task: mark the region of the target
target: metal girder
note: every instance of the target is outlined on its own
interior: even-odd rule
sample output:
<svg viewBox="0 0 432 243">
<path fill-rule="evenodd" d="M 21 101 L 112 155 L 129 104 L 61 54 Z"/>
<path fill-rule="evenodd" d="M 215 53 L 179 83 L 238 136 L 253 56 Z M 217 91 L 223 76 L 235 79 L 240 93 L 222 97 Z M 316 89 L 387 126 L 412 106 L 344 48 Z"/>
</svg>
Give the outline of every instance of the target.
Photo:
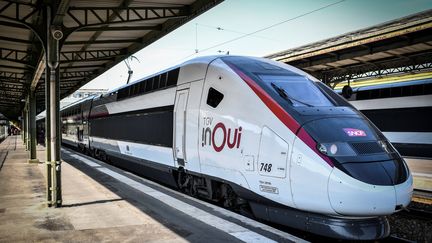
<svg viewBox="0 0 432 243">
<path fill-rule="evenodd" d="M 4 85 L 12 85 L 17 88 L 19 87 L 23 87 L 28 85 L 28 83 L 24 82 L 15 82 L 8 80 L 1 80 L 0 78 L 0 82 Z M 23 90 L 26 91 L 26 90 L 27 89 Z"/>
<path fill-rule="evenodd" d="M 81 51 L 77 51 L 61 52 L 60 55 L 60 61 L 63 63 L 67 62 L 82 61 L 96 61 L 101 59 L 103 60 L 106 58 L 112 58 L 114 57 L 126 55 L 126 51 L 122 49 L 114 49 L 112 50 L 99 50 Z"/>
<path fill-rule="evenodd" d="M 399 36 L 393 38 L 393 42 L 389 43 L 385 42 L 379 44 L 375 43 L 365 44 L 357 46 L 344 50 L 327 53 L 314 57 L 306 58 L 289 62 L 289 64 L 299 68 L 303 68 L 315 66 L 339 61 L 344 60 L 352 59 L 358 57 L 382 52 L 386 52 L 395 49 L 419 43 L 424 43 L 427 41 L 432 41 L 432 29 L 430 30 L 424 30 L 423 35 L 413 36 Z"/>
<path fill-rule="evenodd" d="M 7 4 L 0 8 L 0 17 L 1 17 L 30 25 L 32 24 L 28 21 L 31 20 L 33 15 L 38 14 L 39 10 L 36 7 L 36 5 L 27 2 L 19 1 L 10 1 L 6 0 Z M 23 13 L 21 6 L 25 6 L 30 7 L 31 10 L 29 12 L 25 12 Z M 13 9 L 16 11 L 9 11 L 9 15 L 7 15 L 5 11 L 9 9 Z"/>
<path fill-rule="evenodd" d="M 402 57 L 395 56 L 397 58 L 387 58 L 367 64 L 368 63 L 357 64 L 346 66 L 337 70 L 328 70 L 314 73 L 312 74 L 321 79 L 326 83 L 337 83 L 342 81 L 359 79 L 362 78 L 382 76 L 392 74 L 426 70 L 432 69 L 432 52 L 422 52 Z"/>
<path fill-rule="evenodd" d="M 141 38 L 137 38 L 135 39 L 123 39 L 115 40 L 111 39 L 103 40 L 94 40 L 76 41 L 65 41 L 64 44 L 67 45 L 73 45 L 98 44 L 113 44 L 128 43 L 132 43 L 137 42 L 137 43 L 141 42 Z"/>
<path fill-rule="evenodd" d="M 13 103 L 2 102 L 1 104 L 0 102 L 0 107 L 6 107 L 10 108 L 8 107 L 15 108 L 17 110 L 21 108 L 16 108 L 17 104 L 16 106 L 16 103 L 12 102 Z M 0 112 L 0 113 L 4 113 L 2 112 Z"/>
<path fill-rule="evenodd" d="M 22 91 L 18 91 L 4 90 L 0 89 L 0 94 L 3 98 L 3 96 L 14 97 L 20 97 L 22 93 L 20 92 Z"/>
<path fill-rule="evenodd" d="M 98 26 L 110 24 L 127 23 L 151 20 L 169 18 L 185 17 L 190 14 L 189 7 L 136 7 L 121 6 L 117 7 L 70 7 L 67 12 L 66 16 L 71 18 L 74 21 L 75 25 L 68 28 L 78 29 Z M 84 16 L 84 19 L 80 19 L 78 16 Z"/>
<path fill-rule="evenodd" d="M 31 44 L 34 43 L 28 40 L 14 38 L 2 36 L 0 36 L 0 40 L 5 41 L 17 43 L 27 44 Z"/>
<path fill-rule="evenodd" d="M 11 69 L 21 70 L 28 71 L 32 70 L 32 68 L 26 67 L 19 67 L 15 66 L 7 65 L 0 64 L 0 68 Z"/>
<path fill-rule="evenodd" d="M 7 84 L 4 84 L 0 82 L 0 90 L 14 91 L 18 92 L 22 92 L 26 89 L 22 86 L 19 86 Z"/>
<path fill-rule="evenodd" d="M 60 74 L 60 78 L 63 80 L 67 78 L 68 78 L 85 77 L 93 73 L 91 72 L 93 71 L 77 71 L 73 72 L 63 72 Z"/>
<path fill-rule="evenodd" d="M 26 80 L 26 78 L 27 74 L 25 73 L 12 72 L 6 71 L 0 71 L 0 78 L 9 78 L 17 80 L 18 79 L 22 80 Z"/>
<path fill-rule="evenodd" d="M 21 98 L 20 97 L 12 96 L 14 97 L 10 96 L 3 96 L 2 98 L 2 102 L 5 101 L 9 101 L 14 102 L 18 103 L 16 102 L 21 102 Z"/>
<path fill-rule="evenodd" d="M 26 25 L 14 23 L 12 22 L 4 21 L 0 21 L 0 25 L 5 26 L 16 28 L 22 29 L 24 30 L 28 30 L 27 26 L 26 28 L 25 26 Z"/>
<path fill-rule="evenodd" d="M 100 64 L 102 65 L 82 65 L 66 66 L 62 66 L 61 64 L 60 69 L 61 70 L 63 70 L 63 72 L 67 72 L 65 70 L 75 69 L 92 68 L 100 68 L 104 67 L 104 64 Z"/>
<path fill-rule="evenodd" d="M 0 46 L 0 60 L 10 61 L 13 62 L 26 65 L 30 67 L 34 68 L 29 61 L 31 58 L 32 53 L 27 51 L 16 50 L 5 48 L 1 48 Z"/>
<path fill-rule="evenodd" d="M 119 27 L 111 26 L 89 27 L 83 28 L 84 29 L 79 29 L 76 31 L 82 32 L 87 31 L 85 32 L 94 31 L 102 31 L 106 32 L 107 31 L 134 31 L 153 30 L 158 31 L 162 30 L 162 26 L 161 25 L 158 25 L 154 26 L 123 26 Z"/>
</svg>

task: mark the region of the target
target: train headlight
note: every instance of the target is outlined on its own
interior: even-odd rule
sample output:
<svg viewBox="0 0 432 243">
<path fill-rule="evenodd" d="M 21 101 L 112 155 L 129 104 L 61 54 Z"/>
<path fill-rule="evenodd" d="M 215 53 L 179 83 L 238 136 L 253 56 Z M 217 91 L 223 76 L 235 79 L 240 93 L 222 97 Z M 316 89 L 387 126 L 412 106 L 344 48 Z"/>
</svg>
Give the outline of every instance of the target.
<svg viewBox="0 0 432 243">
<path fill-rule="evenodd" d="M 338 149 L 337 145 L 336 144 L 332 144 L 330 147 L 330 154 L 334 155 L 335 154 L 337 153 Z"/>
<path fill-rule="evenodd" d="M 317 146 L 318 150 L 322 153 L 328 156 L 335 156 L 333 157 L 342 156 L 356 156 L 356 154 L 348 143 L 345 143 L 339 142 L 337 143 L 319 143 Z"/>
</svg>

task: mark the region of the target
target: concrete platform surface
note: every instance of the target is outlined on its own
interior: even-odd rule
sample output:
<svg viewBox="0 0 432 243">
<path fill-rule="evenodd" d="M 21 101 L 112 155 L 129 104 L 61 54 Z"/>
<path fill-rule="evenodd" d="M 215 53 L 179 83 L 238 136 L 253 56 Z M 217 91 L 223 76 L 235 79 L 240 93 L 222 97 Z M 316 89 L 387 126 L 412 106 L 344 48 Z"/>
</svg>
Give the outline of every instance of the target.
<svg viewBox="0 0 432 243">
<path fill-rule="evenodd" d="M 17 136 L 7 138 L 0 146 L 0 242 L 243 242 L 301 242 L 302 240 L 284 232 L 216 206 L 188 196 L 83 155 L 70 150 L 62 149 L 62 174 L 63 206 L 59 208 L 46 208 L 45 203 L 45 164 L 27 164 L 28 154 L 25 150 L 21 139 Z M 45 161 L 44 148 L 38 146 L 38 160 Z"/>
</svg>

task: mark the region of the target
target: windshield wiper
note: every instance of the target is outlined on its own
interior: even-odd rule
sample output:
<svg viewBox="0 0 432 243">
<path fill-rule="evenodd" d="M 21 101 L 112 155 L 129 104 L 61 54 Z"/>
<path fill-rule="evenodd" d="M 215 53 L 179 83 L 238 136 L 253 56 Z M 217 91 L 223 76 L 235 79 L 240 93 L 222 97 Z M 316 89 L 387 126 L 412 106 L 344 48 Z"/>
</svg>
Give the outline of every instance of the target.
<svg viewBox="0 0 432 243">
<path fill-rule="evenodd" d="M 296 99 L 288 95 L 285 90 L 281 88 L 272 82 L 271 81 L 271 86 L 276 90 L 281 97 L 288 101 L 293 105 L 293 102 L 291 101 L 294 101 L 309 107 L 313 107 L 314 106 L 309 104 Z"/>
</svg>

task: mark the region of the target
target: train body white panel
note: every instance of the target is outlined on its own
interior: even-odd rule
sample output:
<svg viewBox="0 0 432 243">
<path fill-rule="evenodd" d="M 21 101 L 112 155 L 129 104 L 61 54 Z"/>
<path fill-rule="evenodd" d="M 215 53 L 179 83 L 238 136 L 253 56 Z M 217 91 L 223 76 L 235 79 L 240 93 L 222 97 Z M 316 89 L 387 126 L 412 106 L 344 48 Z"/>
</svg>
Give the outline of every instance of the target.
<svg viewBox="0 0 432 243">
<path fill-rule="evenodd" d="M 265 126 L 262 130 L 259 154 L 257 166 L 260 175 L 264 176 L 273 177 L 284 178 L 286 177 L 287 163 L 289 163 L 289 158 L 288 154 L 290 147 L 286 142 L 270 129 Z M 270 153 L 267 151 L 273 151 Z"/>
<path fill-rule="evenodd" d="M 428 107 L 432 106 L 432 95 L 417 95 L 419 96 L 398 97 L 390 98 L 386 98 L 366 100 L 351 101 L 350 103 L 355 107 L 360 110 L 369 110 L 382 109 L 405 108 Z"/>
<path fill-rule="evenodd" d="M 335 167 L 328 181 L 329 198 L 332 206 L 336 212 L 343 215 L 352 216 L 386 215 L 392 214 L 395 210 L 397 203 L 394 186 L 381 186 L 364 183 L 349 176 L 345 173 Z"/>
<path fill-rule="evenodd" d="M 258 194 L 285 205 L 293 206 L 289 179 L 280 177 L 260 176 L 261 165 L 258 164 L 262 130 L 265 126 L 270 128 L 287 143 L 291 145 L 295 136 L 281 121 L 277 120 L 271 111 L 256 95 L 242 79 L 237 75 L 224 63 L 220 60 L 214 60 L 209 67 L 201 101 L 200 130 L 202 136 L 200 142 L 200 159 L 202 166 L 202 172 L 227 179 L 229 175 L 214 168 L 222 168 L 240 172 L 245 178 L 251 190 Z M 214 88 L 225 95 L 219 105 L 214 109 L 207 104 L 207 97 L 210 88 Z M 248 112 L 252 110 L 259 110 L 260 114 Z M 241 102 L 245 99 L 249 102 Z"/>
<path fill-rule="evenodd" d="M 122 141 L 118 141 L 118 146 L 120 150 L 120 153 L 126 155 L 141 159 L 142 159 L 170 166 L 174 166 L 174 160 L 172 154 L 173 152 L 171 148 L 164 147 L 151 145 L 142 144 Z"/>
<path fill-rule="evenodd" d="M 180 71 L 177 85 L 179 85 L 190 82 L 204 79 L 206 75 L 207 69 L 209 62 L 205 61 L 203 62 L 185 63 L 180 69 Z"/>
<path fill-rule="evenodd" d="M 328 165 L 325 161 L 308 147 L 304 142 L 297 138 L 294 143 L 291 158 L 290 180 L 291 180 L 292 195 L 296 208 L 320 213 L 331 214 L 336 214 L 330 204 L 328 196 L 328 190 L 327 186 L 330 175 L 333 168 Z"/>
<path fill-rule="evenodd" d="M 407 182 L 397 185 L 395 185 L 396 199 L 396 204 L 398 205 L 402 205 L 403 207 L 407 207 L 411 201 L 414 187 L 413 186 L 413 176 L 410 174 L 408 178 Z"/>
<path fill-rule="evenodd" d="M 225 180 L 234 180 L 244 187 L 249 189 L 249 185 L 246 178 L 248 175 L 241 173 L 246 170 L 243 162 L 243 154 L 257 158 L 259 146 L 259 141 L 260 127 L 255 125 L 249 118 L 248 114 L 241 113 L 241 107 L 250 104 L 244 104 L 237 98 L 244 96 L 245 86 L 234 73 L 228 71 L 220 60 L 216 60 L 209 66 L 201 97 L 201 101 L 198 132 L 200 134 L 198 142 L 200 163 L 202 173 L 221 178 Z M 219 105 L 215 108 L 210 107 L 207 103 L 207 98 L 210 87 L 224 94 L 228 93 L 232 94 L 224 96 Z M 251 139 L 245 140 L 240 140 L 242 136 L 247 136 Z M 230 139 L 231 147 L 227 144 Z M 251 123 L 245 124 L 244 120 Z"/>
<path fill-rule="evenodd" d="M 186 122 L 185 127 L 186 131 L 185 144 L 185 148 L 187 156 L 185 165 L 185 169 L 196 172 L 201 172 L 201 165 L 199 157 L 198 148 L 198 144 L 200 140 L 199 123 L 199 116 L 200 102 L 203 86 L 204 81 L 202 80 L 190 82 L 189 90 L 189 94 L 186 113 Z"/>
<path fill-rule="evenodd" d="M 94 137 L 90 137 L 91 150 L 92 149 L 96 149 L 113 153 L 118 153 L 120 152 L 118 146 L 118 141 L 104 138 L 96 137 L 92 136 Z"/>
<path fill-rule="evenodd" d="M 126 155 L 137 158 L 169 166 L 174 166 L 174 162 L 172 154 L 173 152 L 171 148 L 164 147 L 152 145 L 142 144 L 131 142 L 121 141 L 109 139 L 95 137 L 91 137 L 91 142 L 94 148 L 108 152 L 117 156 Z"/>
<path fill-rule="evenodd" d="M 78 145 L 77 140 L 73 137 L 75 136 L 69 136 L 71 135 L 67 136 L 63 135 L 62 138 L 62 142 L 75 147 Z"/>
<path fill-rule="evenodd" d="M 112 102 L 107 104 L 106 107 L 108 110 L 109 114 L 113 114 L 152 108 L 166 106 L 174 104 L 175 97 L 175 93 L 176 87 L 170 88 L 155 92 L 144 95 L 140 95 L 132 98 L 123 100 L 118 102 Z"/>
</svg>

